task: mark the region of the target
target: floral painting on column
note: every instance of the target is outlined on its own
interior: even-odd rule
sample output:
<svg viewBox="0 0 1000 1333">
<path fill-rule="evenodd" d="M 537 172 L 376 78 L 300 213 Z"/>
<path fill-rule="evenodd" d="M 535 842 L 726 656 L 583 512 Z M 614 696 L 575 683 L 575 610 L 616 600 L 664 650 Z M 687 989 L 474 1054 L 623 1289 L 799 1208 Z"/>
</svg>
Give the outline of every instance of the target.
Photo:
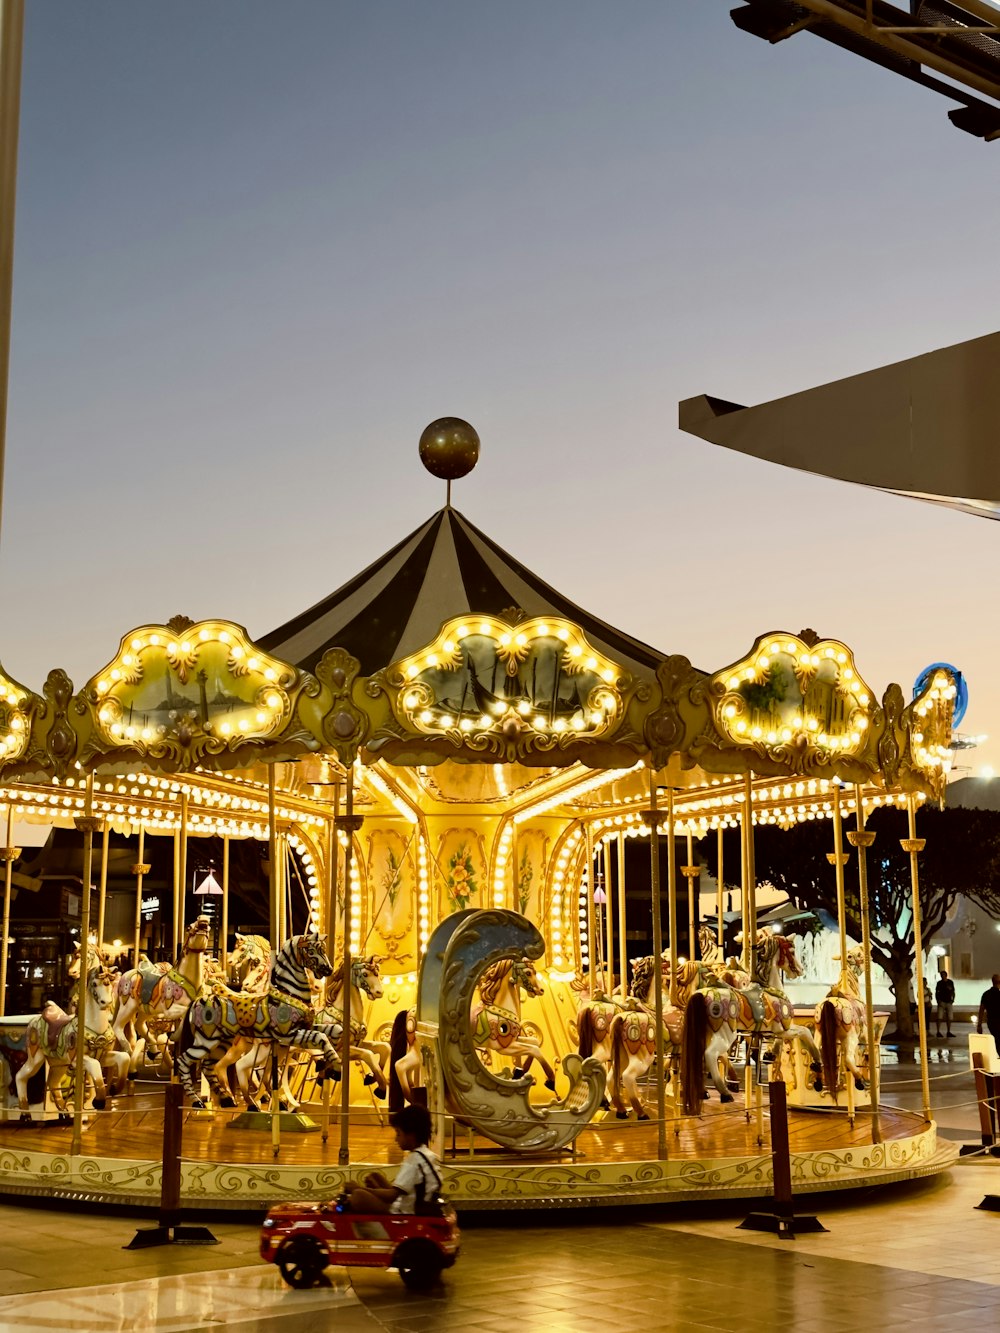
<svg viewBox="0 0 1000 1333">
<path fill-rule="evenodd" d="M 440 843 L 439 866 L 443 884 L 441 910 L 442 917 L 472 907 L 483 907 L 483 887 L 485 879 L 485 860 L 481 837 L 471 829 L 450 830 Z"/>
</svg>

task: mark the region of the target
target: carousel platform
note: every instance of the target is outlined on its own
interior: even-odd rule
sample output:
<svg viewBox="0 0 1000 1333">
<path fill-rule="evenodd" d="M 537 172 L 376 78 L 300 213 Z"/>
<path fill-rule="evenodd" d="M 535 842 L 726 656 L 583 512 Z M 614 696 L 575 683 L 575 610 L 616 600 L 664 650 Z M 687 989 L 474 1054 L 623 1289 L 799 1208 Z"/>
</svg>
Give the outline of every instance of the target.
<svg viewBox="0 0 1000 1333">
<path fill-rule="evenodd" d="M 524 1159 L 459 1131 L 449 1140 L 445 1175 L 447 1192 L 460 1209 L 477 1211 L 694 1202 L 729 1197 L 764 1197 L 772 1191 L 769 1123 L 765 1109 L 761 1144 L 755 1114 L 748 1120 L 740 1100 L 724 1107 L 712 1100 L 699 1118 L 673 1118 L 667 1126 L 667 1159 L 657 1161 L 657 1134 L 654 1122 L 618 1121 L 612 1116 L 593 1123 L 578 1136 L 575 1152 Z M 377 1124 L 377 1113 L 360 1110 L 350 1135 L 350 1166 L 338 1166 L 339 1124 L 334 1121 L 324 1142 L 322 1109 L 306 1106 L 320 1130 L 310 1133 L 283 1133 L 275 1156 L 270 1133 L 230 1128 L 235 1112 L 185 1113 L 182 1158 L 182 1202 L 185 1210 L 264 1209 L 279 1200 L 333 1198 L 347 1177 L 389 1167 L 401 1160 L 390 1130 Z M 56 1124 L 0 1122 L 0 1193 L 89 1201 L 96 1205 L 155 1205 L 159 1199 L 162 1149 L 162 1090 L 143 1090 L 100 1113 L 89 1112 L 80 1156 L 70 1156 L 71 1128 Z M 793 1185 L 795 1194 L 886 1185 L 947 1170 L 957 1159 L 956 1145 L 938 1139 L 935 1124 L 912 1112 L 882 1107 L 879 1118 L 881 1142 L 873 1143 L 871 1116 L 859 1114 L 852 1127 L 844 1114 L 789 1110 L 789 1134 Z"/>
</svg>

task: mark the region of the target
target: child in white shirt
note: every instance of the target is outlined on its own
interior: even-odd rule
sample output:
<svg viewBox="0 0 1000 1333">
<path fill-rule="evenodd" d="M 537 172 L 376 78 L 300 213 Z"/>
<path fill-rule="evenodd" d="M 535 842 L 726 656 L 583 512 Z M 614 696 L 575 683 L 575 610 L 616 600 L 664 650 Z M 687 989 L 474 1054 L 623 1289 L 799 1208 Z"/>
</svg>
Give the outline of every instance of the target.
<svg viewBox="0 0 1000 1333">
<path fill-rule="evenodd" d="M 421 1199 L 430 1199 L 437 1195 L 441 1188 L 440 1161 L 427 1145 L 431 1134 L 431 1118 L 426 1108 L 416 1105 L 408 1105 L 391 1117 L 398 1145 L 407 1155 L 392 1183 L 380 1171 L 367 1174 L 363 1182 L 349 1181 L 345 1187 L 350 1211 L 360 1213 L 382 1213 L 407 1214 L 416 1212 L 418 1193 Z"/>
</svg>

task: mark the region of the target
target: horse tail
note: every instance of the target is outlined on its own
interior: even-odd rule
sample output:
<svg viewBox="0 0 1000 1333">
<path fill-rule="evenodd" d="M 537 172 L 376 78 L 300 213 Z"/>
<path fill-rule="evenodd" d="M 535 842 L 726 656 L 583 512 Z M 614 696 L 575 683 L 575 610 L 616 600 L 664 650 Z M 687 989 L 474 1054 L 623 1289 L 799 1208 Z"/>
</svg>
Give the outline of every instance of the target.
<svg viewBox="0 0 1000 1333">
<path fill-rule="evenodd" d="M 595 1042 L 595 1026 L 593 1013 L 589 1004 L 579 1012 L 577 1021 L 578 1031 L 578 1052 L 581 1058 L 589 1058 L 593 1053 Z"/>
<path fill-rule="evenodd" d="M 616 1095 L 621 1086 L 622 1062 L 625 1051 L 625 1041 L 623 1033 L 625 1019 L 620 1015 L 615 1015 L 612 1020 L 610 1026 L 611 1060 L 611 1084 L 612 1090 Z"/>
<path fill-rule="evenodd" d="M 839 1072 L 836 1005 L 828 999 L 821 1004 L 819 1019 L 819 1029 L 824 1081 L 827 1091 L 832 1095 L 834 1104 L 837 1104 L 838 1096 Z"/>
<path fill-rule="evenodd" d="M 390 1113 L 395 1113 L 405 1106 L 405 1095 L 396 1068 L 396 1062 L 407 1053 L 407 1009 L 402 1009 L 394 1017 L 390 1035 L 390 1052 L 388 1076 L 389 1083 L 388 1106 Z"/>
<path fill-rule="evenodd" d="M 709 1028 L 708 1017 L 708 999 L 702 991 L 695 991 L 689 999 L 685 1012 L 681 1057 L 684 1111 L 689 1115 L 700 1115 L 701 1111 L 705 1084 L 704 1079 L 706 1047 Z"/>
</svg>

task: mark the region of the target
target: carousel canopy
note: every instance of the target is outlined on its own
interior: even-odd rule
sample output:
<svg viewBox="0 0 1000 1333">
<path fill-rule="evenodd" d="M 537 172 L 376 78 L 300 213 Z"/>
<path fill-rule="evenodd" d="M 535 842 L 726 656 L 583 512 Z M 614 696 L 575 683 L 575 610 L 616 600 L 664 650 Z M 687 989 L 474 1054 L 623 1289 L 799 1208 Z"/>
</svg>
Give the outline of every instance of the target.
<svg viewBox="0 0 1000 1333">
<path fill-rule="evenodd" d="M 665 655 L 585 612 L 508 553 L 454 508 L 446 506 L 360 573 L 316 605 L 257 640 L 262 648 L 282 660 L 312 672 L 328 648 L 342 648 L 358 659 L 363 675 L 370 675 L 396 661 L 413 655 L 435 638 L 445 620 L 466 615 L 501 615 L 516 608 L 528 617 L 548 617 L 567 620 L 578 626 L 592 645 L 637 676 L 652 676 Z"/>
</svg>

